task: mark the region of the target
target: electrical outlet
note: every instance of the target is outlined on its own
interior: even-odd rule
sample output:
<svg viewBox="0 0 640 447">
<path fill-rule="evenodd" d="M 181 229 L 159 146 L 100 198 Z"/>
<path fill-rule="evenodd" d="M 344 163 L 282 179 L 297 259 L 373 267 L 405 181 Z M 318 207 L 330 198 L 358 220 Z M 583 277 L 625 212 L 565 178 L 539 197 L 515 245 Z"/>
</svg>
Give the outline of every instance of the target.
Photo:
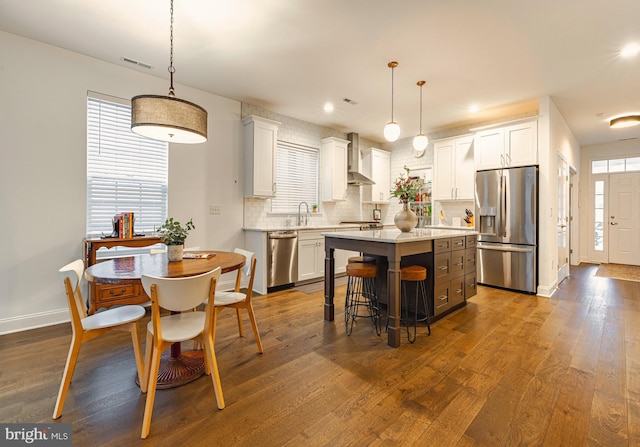
<svg viewBox="0 0 640 447">
<path fill-rule="evenodd" d="M 222 207 L 219 205 L 210 205 L 210 214 L 221 214 L 222 210 Z"/>
</svg>

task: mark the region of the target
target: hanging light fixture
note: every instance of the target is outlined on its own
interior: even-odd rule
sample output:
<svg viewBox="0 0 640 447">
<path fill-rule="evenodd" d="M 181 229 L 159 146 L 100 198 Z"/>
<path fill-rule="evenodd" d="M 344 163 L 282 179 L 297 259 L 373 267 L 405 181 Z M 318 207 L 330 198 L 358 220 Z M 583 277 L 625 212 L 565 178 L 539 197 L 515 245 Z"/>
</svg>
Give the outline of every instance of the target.
<svg viewBox="0 0 640 447">
<path fill-rule="evenodd" d="M 393 61 L 388 63 L 388 67 L 391 68 L 392 74 L 391 104 L 391 121 L 386 124 L 384 128 L 384 136 L 387 141 L 391 142 L 395 141 L 399 138 L 400 134 L 400 125 L 393 120 L 393 97 L 394 89 L 393 91 L 394 83 L 394 69 L 398 66 L 398 62 Z"/>
<path fill-rule="evenodd" d="M 419 133 L 414 137 L 413 142 L 413 147 L 416 152 L 416 156 L 422 155 L 425 151 L 429 142 L 429 141 L 426 135 L 422 133 L 422 88 L 426 81 L 418 81 L 417 84 L 420 88 L 420 118 Z"/>
<path fill-rule="evenodd" d="M 175 70 L 173 66 L 173 0 L 171 0 L 170 5 L 171 22 L 170 31 L 170 64 L 168 68 L 170 75 L 170 86 L 168 96 L 152 95 L 141 95 L 131 98 L 131 130 L 140 135 L 157 140 L 178 143 L 193 144 L 207 142 L 207 112 L 204 108 L 185 100 L 176 98 L 173 85 L 173 77 Z"/>
<path fill-rule="evenodd" d="M 615 118 L 610 121 L 610 128 L 622 128 L 634 126 L 640 124 L 640 115 L 630 115 L 628 116 L 623 116 Z"/>
</svg>

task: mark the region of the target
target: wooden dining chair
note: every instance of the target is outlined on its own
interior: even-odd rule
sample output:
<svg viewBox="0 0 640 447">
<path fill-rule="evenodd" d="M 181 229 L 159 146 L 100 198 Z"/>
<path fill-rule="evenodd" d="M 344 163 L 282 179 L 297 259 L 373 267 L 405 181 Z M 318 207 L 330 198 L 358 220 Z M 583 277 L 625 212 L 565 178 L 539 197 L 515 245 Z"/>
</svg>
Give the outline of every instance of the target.
<svg viewBox="0 0 640 447">
<path fill-rule="evenodd" d="M 264 353 L 251 300 L 257 260 L 254 253 L 241 249 L 237 248 L 233 251 L 246 257 L 245 267 L 238 271 L 234 291 L 227 291 L 216 293 L 214 324 L 214 338 L 215 340 L 217 318 L 218 314 L 225 308 L 235 308 L 240 336 L 244 336 L 242 321 L 242 308 L 247 310 L 257 346 L 260 353 Z M 246 293 L 241 292 L 241 281 L 243 276 L 249 276 L 249 282 L 247 286 Z"/>
<path fill-rule="evenodd" d="M 82 260 L 77 260 L 62 267 L 59 271 L 63 279 L 70 315 L 72 330 L 72 338 L 58 395 L 52 418 L 56 419 L 61 416 L 65 400 L 75 368 L 81 345 L 85 342 L 95 338 L 113 329 L 127 330 L 131 334 L 138 377 L 141 384 L 144 378 L 144 369 L 140 339 L 138 329 L 138 322 L 145 314 L 145 309 L 138 305 L 127 305 L 116 307 L 87 316 L 86 307 L 82 295 L 80 286 L 84 270 L 84 264 Z"/>
<path fill-rule="evenodd" d="M 140 383 L 142 392 L 147 392 L 141 436 L 144 440 L 149 434 L 152 414 L 159 368 L 162 353 L 174 343 L 190 340 L 196 340 L 204 346 L 205 354 L 205 372 L 211 375 L 218 408 L 222 410 L 225 406 L 215 353 L 213 340 L 215 291 L 217 281 L 222 273 L 220 267 L 209 272 L 194 276 L 174 278 L 162 278 L 143 274 L 141 280 L 145 291 L 151 298 L 152 317 L 147 326 L 145 353 L 145 381 Z M 194 309 L 206 301 L 208 302 L 203 311 L 194 311 Z M 160 315 L 161 309 L 169 310 L 173 314 L 164 316 Z"/>
</svg>

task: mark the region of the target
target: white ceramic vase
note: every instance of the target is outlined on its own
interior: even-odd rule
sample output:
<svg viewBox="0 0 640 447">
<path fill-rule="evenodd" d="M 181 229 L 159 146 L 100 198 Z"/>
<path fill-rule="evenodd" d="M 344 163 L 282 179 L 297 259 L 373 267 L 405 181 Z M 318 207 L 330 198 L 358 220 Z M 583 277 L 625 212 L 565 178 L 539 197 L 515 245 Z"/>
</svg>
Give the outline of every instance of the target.
<svg viewBox="0 0 640 447">
<path fill-rule="evenodd" d="M 167 248 L 167 257 L 168 261 L 181 261 L 183 257 L 183 255 L 184 245 L 168 245 Z"/>
<path fill-rule="evenodd" d="M 408 203 L 403 203 L 403 207 L 394 217 L 394 222 L 397 227 L 403 232 L 411 232 L 415 227 L 417 225 L 418 219 L 417 215 L 412 211 Z"/>
</svg>

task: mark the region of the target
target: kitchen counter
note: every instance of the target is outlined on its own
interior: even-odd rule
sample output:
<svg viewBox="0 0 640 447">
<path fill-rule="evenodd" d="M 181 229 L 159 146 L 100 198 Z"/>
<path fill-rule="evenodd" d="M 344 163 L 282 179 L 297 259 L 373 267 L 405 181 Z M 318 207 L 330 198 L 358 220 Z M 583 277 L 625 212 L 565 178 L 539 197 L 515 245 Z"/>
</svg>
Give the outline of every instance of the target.
<svg viewBox="0 0 640 447">
<path fill-rule="evenodd" d="M 399 244 L 433 240 L 443 238 L 447 238 L 459 236 L 467 236 L 477 234 L 479 232 L 457 229 L 435 228 L 417 228 L 408 233 L 404 233 L 396 228 L 388 228 L 368 230 L 348 231 L 339 231 L 323 234 L 330 237 L 375 242 L 395 243 Z"/>
<path fill-rule="evenodd" d="M 388 345 L 392 347 L 400 346 L 402 330 L 400 320 L 401 311 L 400 268 L 406 265 L 421 265 L 427 268 L 427 291 L 431 312 L 434 308 L 434 277 L 436 276 L 434 260 L 434 246 L 452 246 L 454 240 L 461 241 L 461 248 L 465 250 L 467 241 L 475 250 L 475 245 L 477 232 L 458 229 L 421 228 L 405 234 L 397 229 L 380 229 L 356 231 L 337 231 L 324 233 L 325 241 L 325 296 L 324 319 L 328 321 L 334 321 L 335 267 L 336 263 L 334 254 L 335 250 L 351 250 L 374 256 L 378 270 L 376 280 L 379 300 L 387 303 Z M 446 308 L 448 313 L 467 304 L 463 295 L 461 300 L 451 304 Z M 444 272 L 448 275 L 452 264 L 448 262 Z"/>
<path fill-rule="evenodd" d="M 260 232 L 281 231 L 291 230 L 293 231 L 316 230 L 343 229 L 359 229 L 359 224 L 326 224 L 324 225 L 318 225 L 296 226 L 287 226 L 283 225 L 279 226 L 259 227 L 243 227 L 244 231 Z"/>
</svg>

